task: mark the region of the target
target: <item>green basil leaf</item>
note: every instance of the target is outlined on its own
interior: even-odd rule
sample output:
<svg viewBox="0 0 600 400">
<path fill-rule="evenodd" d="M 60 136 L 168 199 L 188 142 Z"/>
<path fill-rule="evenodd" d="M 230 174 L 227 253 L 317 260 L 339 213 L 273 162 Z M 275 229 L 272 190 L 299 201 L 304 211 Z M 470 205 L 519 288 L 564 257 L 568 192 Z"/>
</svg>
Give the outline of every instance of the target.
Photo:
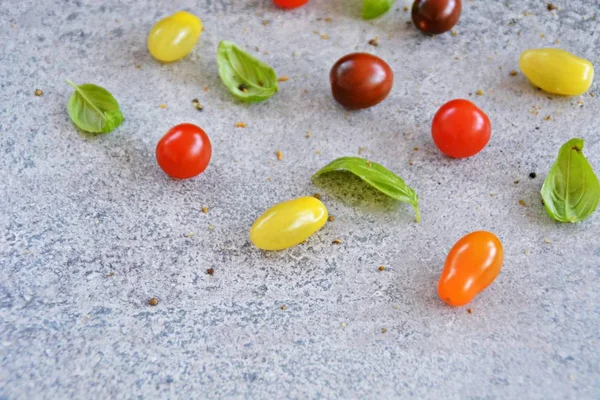
<svg viewBox="0 0 600 400">
<path fill-rule="evenodd" d="M 557 159 L 551 168 L 541 190 L 541 194 L 547 211 L 552 218 L 561 222 L 570 222 L 574 223 L 585 219 L 595 211 L 600 201 L 600 184 L 591 166 L 583 154 L 584 140 L 577 138 L 570 140 L 561 147 Z"/>
<path fill-rule="evenodd" d="M 244 102 L 260 102 L 266 100 L 278 91 L 278 80 L 275 71 L 271 67 L 244 51 L 232 42 L 223 40 L 219 43 L 217 58 L 219 77 L 232 94 Z"/>
<path fill-rule="evenodd" d="M 117 100 L 105 89 L 99 86 L 92 84 L 77 85 L 68 80 L 67 81 L 75 90 L 68 102 L 67 107 L 68 113 L 73 123 L 81 129 L 88 132 L 95 133 L 107 133 L 113 131 L 123 122 L 124 118 L 120 110 Z"/>
<path fill-rule="evenodd" d="M 313 175 L 313 179 L 325 173 L 336 171 L 346 171 L 352 173 L 379 191 L 397 200 L 410 204 L 414 207 L 416 214 L 416 221 L 420 222 L 420 214 L 418 206 L 418 197 L 415 191 L 404 182 L 404 180 L 378 163 L 373 162 L 357 157 L 342 157 L 333 161 Z"/>
<path fill-rule="evenodd" d="M 394 4 L 395 0 L 363 0 L 362 17 L 363 19 L 368 20 L 376 18 L 384 14 L 389 11 L 393 4 Z"/>
</svg>

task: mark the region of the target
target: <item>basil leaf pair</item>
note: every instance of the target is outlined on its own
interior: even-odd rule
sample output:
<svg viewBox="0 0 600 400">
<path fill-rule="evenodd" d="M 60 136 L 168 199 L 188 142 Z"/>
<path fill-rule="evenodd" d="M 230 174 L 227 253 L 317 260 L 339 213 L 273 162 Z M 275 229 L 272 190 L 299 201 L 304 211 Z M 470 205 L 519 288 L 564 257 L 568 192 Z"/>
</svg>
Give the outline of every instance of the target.
<svg viewBox="0 0 600 400">
<path fill-rule="evenodd" d="M 379 191 L 395 199 L 412 205 L 416 213 L 416 222 L 420 222 L 420 214 L 418 206 L 418 197 L 415 191 L 404 182 L 404 180 L 378 163 L 373 162 L 357 157 L 342 157 L 333 161 L 313 175 L 313 179 L 325 173 L 336 171 L 346 171 L 352 173 Z"/>
<path fill-rule="evenodd" d="M 577 138 L 570 140 L 561 147 L 557 158 L 550 170 L 544 182 L 541 192 L 545 207 L 549 215 L 557 221 L 574 223 L 586 219 L 595 211 L 600 201 L 600 184 L 591 166 L 583 154 L 584 140 Z"/>
<path fill-rule="evenodd" d="M 94 133 L 107 133 L 112 131 L 118 127 L 124 120 L 117 101 L 107 90 L 99 86 L 92 84 L 87 84 L 77 85 L 67 79 L 67 83 L 73 87 L 75 91 L 69 100 L 67 106 L 68 113 L 74 124 L 84 131 Z"/>
<path fill-rule="evenodd" d="M 270 66 L 254 57 L 243 50 L 233 43 L 225 40 L 220 42 L 218 49 L 217 59 L 219 75 L 222 81 L 232 94 L 239 99 L 245 102 L 260 102 L 269 98 L 278 91 L 278 80 L 275 71 Z"/>
<path fill-rule="evenodd" d="M 395 0 L 364 0 L 363 3 L 362 14 L 362 18 L 366 20 L 377 18 L 386 13 L 387 13 L 392 6 L 395 2 Z"/>
</svg>

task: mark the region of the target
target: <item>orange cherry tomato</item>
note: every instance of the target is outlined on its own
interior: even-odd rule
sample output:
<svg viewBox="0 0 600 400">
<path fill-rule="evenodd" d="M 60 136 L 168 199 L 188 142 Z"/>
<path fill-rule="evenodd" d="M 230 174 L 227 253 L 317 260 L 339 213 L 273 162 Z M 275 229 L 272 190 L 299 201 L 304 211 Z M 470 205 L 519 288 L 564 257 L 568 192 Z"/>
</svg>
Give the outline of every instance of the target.
<svg viewBox="0 0 600 400">
<path fill-rule="evenodd" d="M 452 248 L 447 257 L 443 271 L 438 284 L 438 295 L 446 303 L 453 306 L 461 306 L 468 303 L 493 282 L 500 272 L 503 261 L 503 249 L 500 240 L 492 233 L 485 231 L 475 231 L 461 238 Z"/>
</svg>

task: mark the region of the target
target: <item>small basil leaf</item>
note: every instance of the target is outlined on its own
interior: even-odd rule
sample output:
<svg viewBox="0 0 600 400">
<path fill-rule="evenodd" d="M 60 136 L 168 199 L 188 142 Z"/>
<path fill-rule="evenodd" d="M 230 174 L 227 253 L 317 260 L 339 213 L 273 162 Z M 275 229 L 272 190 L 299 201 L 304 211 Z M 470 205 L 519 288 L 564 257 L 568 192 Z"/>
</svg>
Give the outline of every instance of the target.
<svg viewBox="0 0 600 400">
<path fill-rule="evenodd" d="M 124 118 L 119 108 L 119 105 L 115 98 L 105 89 L 99 86 L 92 84 L 77 85 L 68 80 L 67 81 L 75 90 L 68 102 L 67 107 L 68 113 L 73 123 L 81 129 L 88 132 L 95 133 L 105 133 L 113 131 L 123 122 Z"/>
<path fill-rule="evenodd" d="M 595 211 L 600 201 L 600 184 L 591 166 L 583 154 L 584 140 L 577 138 L 570 140 L 561 147 L 557 158 L 550 170 L 541 189 L 541 194 L 547 211 L 552 218 L 561 222 L 570 222 L 574 223 L 586 219 Z"/>
<path fill-rule="evenodd" d="M 393 4 L 394 4 L 395 0 L 363 0 L 362 17 L 363 19 L 368 20 L 376 18 L 384 14 L 389 11 Z"/>
<path fill-rule="evenodd" d="M 357 157 L 342 157 L 333 161 L 313 175 L 313 179 L 325 173 L 336 171 L 346 171 L 352 173 L 379 191 L 397 200 L 410 204 L 414 207 L 416 214 L 416 221 L 420 222 L 420 213 L 418 207 L 418 197 L 415 191 L 404 182 L 404 180 L 378 163 L 373 162 Z"/>
<path fill-rule="evenodd" d="M 266 100 L 278 91 L 278 80 L 275 71 L 271 67 L 244 51 L 232 42 L 223 40 L 219 43 L 217 58 L 219 77 L 232 94 L 244 102 L 260 102 Z"/>
</svg>

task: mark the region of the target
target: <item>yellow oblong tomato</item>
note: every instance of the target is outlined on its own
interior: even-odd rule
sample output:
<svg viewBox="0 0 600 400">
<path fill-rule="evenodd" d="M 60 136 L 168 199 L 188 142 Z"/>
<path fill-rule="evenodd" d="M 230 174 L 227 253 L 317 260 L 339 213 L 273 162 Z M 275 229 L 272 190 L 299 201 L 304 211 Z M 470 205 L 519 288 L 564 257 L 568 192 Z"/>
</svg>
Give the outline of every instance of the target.
<svg viewBox="0 0 600 400">
<path fill-rule="evenodd" d="M 594 68 L 591 62 L 585 59 L 576 56 L 562 49 L 548 48 L 543 48 L 539 49 L 530 49 L 523 52 L 520 57 L 519 66 L 522 71 L 532 84 L 547 92 L 564 95 L 579 95 L 585 93 L 590 87 L 592 83 L 594 75 Z"/>
<path fill-rule="evenodd" d="M 468 303 L 493 282 L 500 272 L 504 257 L 502 244 L 494 234 L 486 231 L 477 231 L 464 236 L 453 246 L 448 255 L 438 285 L 438 295 L 446 303 L 453 306 L 461 306 Z"/>
<path fill-rule="evenodd" d="M 257 219 L 251 228 L 249 236 L 252 243 L 257 247 L 264 250 L 282 250 L 301 243 L 317 231 L 326 223 L 328 216 L 328 212 L 324 204 L 317 199 L 311 196 L 307 196 L 279 203 L 269 209 Z"/>
<path fill-rule="evenodd" d="M 188 12 L 180 11 L 159 21 L 154 25 L 149 34 L 147 40 L 148 49 L 152 56 L 157 59 L 164 62 L 170 62 L 175 61 L 184 57 L 194 48 L 202 32 L 202 22 L 198 17 Z"/>
</svg>

